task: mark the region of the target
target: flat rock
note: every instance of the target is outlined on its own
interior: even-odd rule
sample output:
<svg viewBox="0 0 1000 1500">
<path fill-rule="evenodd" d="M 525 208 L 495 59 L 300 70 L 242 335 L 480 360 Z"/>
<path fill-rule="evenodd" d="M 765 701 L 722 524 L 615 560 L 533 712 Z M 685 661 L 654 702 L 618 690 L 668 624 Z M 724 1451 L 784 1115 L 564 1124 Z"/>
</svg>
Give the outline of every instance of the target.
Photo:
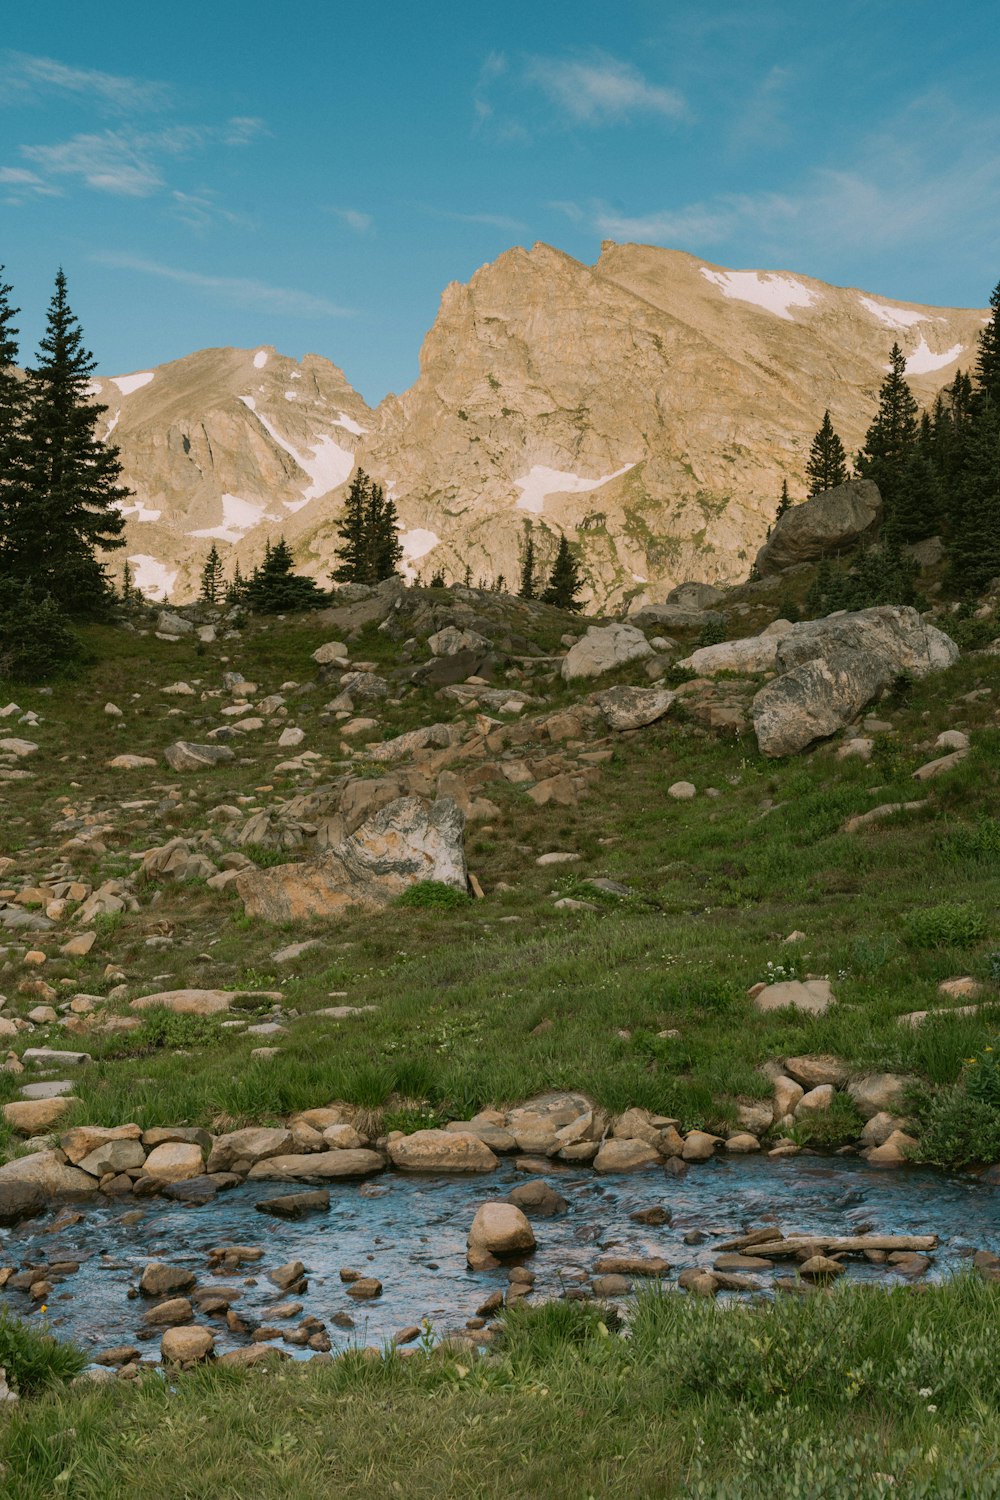
<svg viewBox="0 0 1000 1500">
<path fill-rule="evenodd" d="M 278 1197 L 258 1200 L 255 1206 L 256 1211 L 283 1219 L 296 1220 L 314 1213 L 328 1211 L 330 1206 L 330 1193 L 321 1189 L 317 1190 L 282 1195 Z"/>
<path fill-rule="evenodd" d="M 433 1129 L 416 1132 L 389 1142 L 387 1148 L 393 1165 L 400 1169 L 412 1171 L 475 1173 L 493 1171 L 499 1164 L 499 1158 L 475 1134 Z"/>
<path fill-rule="evenodd" d="M 235 752 L 226 745 L 215 743 L 209 745 L 199 744 L 179 740 L 164 749 L 164 757 L 172 770 L 182 772 L 204 770 L 235 761 Z"/>
<path fill-rule="evenodd" d="M 662 1159 L 657 1149 L 645 1141 L 634 1139 L 609 1139 L 602 1143 L 593 1161 L 594 1169 L 600 1173 L 612 1173 L 629 1172 L 644 1169 L 661 1163 Z"/>
<path fill-rule="evenodd" d="M 561 675 L 567 681 L 577 678 L 597 676 L 627 662 L 652 656 L 653 652 L 643 632 L 633 625 L 618 623 L 607 626 L 589 626 L 583 638 L 570 648 L 562 662 Z"/>
<path fill-rule="evenodd" d="M 822 979 L 803 981 L 793 980 L 767 985 L 754 997 L 753 1004 L 760 1013 L 767 1013 L 789 1007 L 812 1015 L 823 1015 L 835 1001 L 829 981 Z"/>
<path fill-rule="evenodd" d="M 335 1149 L 301 1155 L 278 1155 L 256 1162 L 249 1172 L 250 1180 L 303 1181 L 316 1181 L 365 1177 L 381 1171 L 385 1168 L 384 1158 L 376 1151 L 365 1149 Z"/>
<path fill-rule="evenodd" d="M 240 996 L 240 992 L 234 992 L 217 989 L 180 989 L 150 994 L 134 999 L 131 1003 L 131 1009 L 138 1011 L 163 1008 L 177 1014 L 209 1016 L 226 1012 Z"/>
<path fill-rule="evenodd" d="M 7 1103 L 3 1107 L 3 1117 L 6 1123 L 19 1134 L 27 1136 L 46 1132 L 62 1118 L 77 1101 L 65 1095 L 47 1098 L 29 1099 Z"/>
</svg>

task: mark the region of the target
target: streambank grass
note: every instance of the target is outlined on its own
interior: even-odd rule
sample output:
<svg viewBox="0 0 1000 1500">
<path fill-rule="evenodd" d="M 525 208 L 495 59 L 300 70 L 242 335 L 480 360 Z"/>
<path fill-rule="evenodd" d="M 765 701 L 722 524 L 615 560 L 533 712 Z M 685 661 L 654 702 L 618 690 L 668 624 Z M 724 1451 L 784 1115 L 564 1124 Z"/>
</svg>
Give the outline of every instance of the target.
<svg viewBox="0 0 1000 1500">
<path fill-rule="evenodd" d="M 643 1293 L 622 1338 L 605 1310 L 572 1302 L 511 1309 L 498 1344 L 484 1358 L 446 1350 L 373 1360 L 358 1354 L 328 1363 L 239 1372 L 208 1367 L 170 1383 L 153 1373 L 132 1384 L 62 1389 L 0 1415 L 3 1494 L 13 1500 L 46 1500 L 61 1493 L 79 1500 L 258 1500 L 367 1500 L 374 1495 L 399 1495 L 411 1500 L 490 1500 L 597 1497 L 697 1497 L 702 1500 L 861 1500 L 900 1495 L 956 1500 L 994 1500 L 1000 1489 L 1000 1367 L 994 1356 L 1000 1328 L 1000 1288 L 967 1275 L 922 1291 L 848 1287 L 760 1304 L 723 1307 L 671 1292 Z"/>
</svg>

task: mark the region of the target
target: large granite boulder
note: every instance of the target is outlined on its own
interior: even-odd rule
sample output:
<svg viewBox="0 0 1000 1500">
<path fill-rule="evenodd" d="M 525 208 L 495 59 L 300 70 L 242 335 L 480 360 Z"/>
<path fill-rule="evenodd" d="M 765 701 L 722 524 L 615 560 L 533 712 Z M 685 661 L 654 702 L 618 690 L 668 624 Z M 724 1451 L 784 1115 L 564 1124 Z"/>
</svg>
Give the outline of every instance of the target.
<svg viewBox="0 0 1000 1500">
<path fill-rule="evenodd" d="M 859 479 L 850 481 L 789 508 L 776 523 L 771 535 L 758 552 L 755 565 L 758 574 L 764 577 L 795 565 L 815 561 L 838 553 L 851 546 L 875 526 L 881 516 L 881 499 L 877 486 L 870 480 Z"/>
<path fill-rule="evenodd" d="M 249 916 L 277 923 L 319 917 L 332 918 L 351 908 L 379 911 L 393 898 L 420 881 L 437 881 L 466 892 L 468 881 L 464 850 L 464 816 L 455 802 L 445 797 L 430 803 L 417 797 L 404 797 L 387 805 L 340 843 L 312 861 L 241 871 L 235 883 Z"/>
<path fill-rule="evenodd" d="M 584 636 L 572 646 L 563 660 L 561 669 L 563 680 L 598 676 L 630 661 L 648 657 L 654 654 L 643 632 L 632 624 L 616 623 L 605 627 L 590 626 Z"/>
<path fill-rule="evenodd" d="M 772 757 L 793 754 L 842 728 L 905 672 L 919 678 L 951 665 L 960 653 L 952 639 L 926 622 L 909 606 L 880 606 L 856 612 L 842 612 L 823 619 L 797 624 L 781 637 L 776 654 L 776 668 L 783 674 L 760 690 L 752 701 L 751 714 L 761 752 Z"/>
<path fill-rule="evenodd" d="M 83 1198 L 97 1191 L 98 1181 L 86 1172 L 67 1164 L 60 1154 L 53 1150 L 43 1150 L 8 1162 L 0 1167 L 0 1224 L 8 1224 L 39 1211 L 53 1203 Z"/>
</svg>

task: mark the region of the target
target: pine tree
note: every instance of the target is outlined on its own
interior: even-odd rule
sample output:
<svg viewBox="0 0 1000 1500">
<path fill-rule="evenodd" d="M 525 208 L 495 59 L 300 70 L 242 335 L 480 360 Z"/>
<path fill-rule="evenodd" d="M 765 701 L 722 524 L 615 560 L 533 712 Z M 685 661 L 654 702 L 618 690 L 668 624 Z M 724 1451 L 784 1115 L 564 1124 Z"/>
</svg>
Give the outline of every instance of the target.
<svg viewBox="0 0 1000 1500">
<path fill-rule="evenodd" d="M 883 500 L 885 530 L 901 541 L 912 539 L 900 529 L 897 518 L 904 489 L 907 483 L 909 463 L 918 441 L 917 405 L 905 377 L 906 362 L 898 343 L 894 343 L 890 356 L 890 371 L 880 386 L 878 409 L 866 435 L 865 444 L 858 456 L 857 467 L 859 475 L 875 481 Z"/>
<path fill-rule="evenodd" d="M 362 582 L 365 558 L 365 536 L 366 516 L 372 484 L 365 472 L 360 467 L 353 478 L 345 502 L 345 512 L 337 528 L 337 534 L 341 540 L 341 545 L 338 549 L 340 564 L 333 574 L 333 581 L 351 583 Z"/>
<path fill-rule="evenodd" d="M 122 473 L 117 448 L 102 443 L 95 435 L 96 423 L 108 408 L 90 403 L 87 388 L 96 363 L 83 344 L 82 328 L 69 306 L 65 275 L 59 270 L 36 366 L 28 370 L 28 411 L 24 426 L 27 469 L 24 490 L 7 516 L 5 526 L 5 567 L 12 576 L 26 579 L 72 614 L 104 615 L 114 599 L 114 591 L 97 552 L 123 547 L 124 520 L 118 505 L 130 493 L 119 482 Z"/>
<path fill-rule="evenodd" d="M 364 576 L 360 581 L 371 584 L 376 584 L 394 575 L 403 556 L 403 549 L 399 539 L 398 515 L 394 501 L 386 496 L 381 485 L 372 484 L 365 516 L 364 541 Z"/>
<path fill-rule="evenodd" d="M 224 575 L 222 562 L 217 547 L 213 541 L 201 573 L 201 600 L 211 605 L 221 602 L 224 590 Z"/>
<path fill-rule="evenodd" d="M 972 422 L 964 446 L 962 467 L 956 487 L 948 549 L 953 583 L 963 594 L 973 595 L 1000 575 L 1000 405 L 987 400 Z"/>
<path fill-rule="evenodd" d="M 0 267 L 0 572 L 6 572 L 6 540 L 23 492 L 25 473 L 24 423 L 26 412 L 26 390 L 24 382 L 17 378 L 14 372 L 18 356 L 17 330 L 12 324 L 18 310 L 10 305 L 9 298 L 12 288 L 3 282 L 3 267 Z"/>
<path fill-rule="evenodd" d="M 820 428 L 813 441 L 806 467 L 806 473 L 810 484 L 809 493 L 811 497 L 845 483 L 848 478 L 848 469 L 844 447 L 832 424 L 829 410 L 827 408 Z"/>
<path fill-rule="evenodd" d="M 134 603 L 137 596 L 133 573 L 127 558 L 123 570 L 121 590 L 121 600 L 124 605 L 129 606 Z"/>
<path fill-rule="evenodd" d="M 446 588 L 446 582 L 443 569 L 439 568 L 432 574 L 429 587 L 433 588 Z"/>
<path fill-rule="evenodd" d="M 583 586 L 579 573 L 579 565 L 567 539 L 564 534 L 560 540 L 555 560 L 546 586 L 541 597 L 543 602 L 571 612 L 578 612 L 583 607 L 577 596 Z"/>
<path fill-rule="evenodd" d="M 977 384 L 981 393 L 994 403 L 1000 403 L 1000 283 L 998 283 L 990 298 L 992 317 L 980 333 L 976 367 Z"/>
<path fill-rule="evenodd" d="M 246 587 L 246 581 L 242 574 L 239 563 L 237 560 L 232 581 L 227 586 L 225 592 L 225 601 L 228 606 L 238 606 L 244 602 Z"/>
<path fill-rule="evenodd" d="M 286 613 L 321 607 L 327 600 L 327 596 L 312 579 L 294 573 L 294 560 L 289 546 L 282 535 L 276 544 L 266 543 L 264 559 L 243 588 L 243 599 L 247 607 L 255 613 Z"/>
<path fill-rule="evenodd" d="M 788 491 L 787 480 L 783 480 L 781 494 L 775 516 L 775 524 L 779 521 L 784 514 L 790 509 L 792 503 Z M 770 536 L 770 528 L 768 534 Z"/>
<path fill-rule="evenodd" d="M 518 593 L 521 598 L 532 600 L 536 597 L 535 562 L 535 547 L 533 534 L 529 523 L 526 522 L 521 564 L 520 579 Z"/>
</svg>

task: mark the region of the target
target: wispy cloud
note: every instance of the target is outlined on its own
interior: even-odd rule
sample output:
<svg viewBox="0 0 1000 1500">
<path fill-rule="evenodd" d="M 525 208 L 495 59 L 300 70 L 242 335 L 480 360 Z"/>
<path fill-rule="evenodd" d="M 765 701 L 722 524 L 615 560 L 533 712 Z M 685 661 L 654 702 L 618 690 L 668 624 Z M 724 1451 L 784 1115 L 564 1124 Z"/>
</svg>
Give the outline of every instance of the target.
<svg viewBox="0 0 1000 1500">
<path fill-rule="evenodd" d="M 95 262 L 113 269 L 128 271 L 172 281 L 234 304 L 292 317 L 348 317 L 354 315 L 354 310 L 333 303 L 327 299 L 301 290 L 271 285 L 252 278 L 213 275 L 171 266 L 141 257 L 117 252 L 102 252 L 91 257 Z"/>
<path fill-rule="evenodd" d="M 601 235 L 623 241 L 649 242 L 677 246 L 721 242 L 731 233 L 739 215 L 732 202 L 711 205 L 702 203 L 691 204 L 675 210 L 660 211 L 644 215 L 631 216 L 617 212 L 600 202 L 591 206 L 591 224 Z"/>
<path fill-rule="evenodd" d="M 270 134 L 266 123 L 262 118 L 253 116 L 237 116 L 230 118 L 219 133 L 223 143 L 228 146 L 246 146 L 263 136 Z"/>
<path fill-rule="evenodd" d="M 262 121 L 242 118 L 222 126 L 173 125 L 154 131 L 140 131 L 129 128 L 74 135 L 69 140 L 49 145 L 23 145 L 20 154 L 45 176 L 75 178 L 94 190 L 127 197 L 149 197 L 166 185 L 160 162 L 165 158 L 185 156 L 214 145 L 245 146 L 267 129 Z"/>
<path fill-rule="evenodd" d="M 583 59 L 536 56 L 527 59 L 523 75 L 526 82 L 537 86 L 567 119 L 579 124 L 595 125 L 625 121 L 638 114 L 652 114 L 675 120 L 686 116 L 687 106 L 682 95 L 675 89 L 652 83 L 632 64 L 603 52 L 596 52 Z"/>
<path fill-rule="evenodd" d="M 255 221 L 249 216 L 231 211 L 218 202 L 214 193 L 209 188 L 202 188 L 196 192 L 190 193 L 178 190 L 171 191 L 172 216 L 191 229 L 202 231 L 208 229 L 219 222 L 248 229 L 255 227 Z"/>
<path fill-rule="evenodd" d="M 34 173 L 26 169 L 11 167 L 0 167 L 0 187 L 8 191 L 3 201 L 13 206 L 30 197 L 45 197 L 60 196 L 59 189 L 45 182 Z"/>
<path fill-rule="evenodd" d="M 360 235 L 370 234 L 374 226 L 374 217 L 370 214 L 352 207 L 335 207 L 330 210 L 338 219 L 354 232 Z"/>
<path fill-rule="evenodd" d="M 52 94 L 73 97 L 116 113 L 133 113 L 163 108 L 171 101 L 171 90 L 164 83 L 107 73 L 99 70 L 71 67 L 51 58 L 8 51 L 0 55 L 0 103 L 25 104 Z"/>
</svg>

